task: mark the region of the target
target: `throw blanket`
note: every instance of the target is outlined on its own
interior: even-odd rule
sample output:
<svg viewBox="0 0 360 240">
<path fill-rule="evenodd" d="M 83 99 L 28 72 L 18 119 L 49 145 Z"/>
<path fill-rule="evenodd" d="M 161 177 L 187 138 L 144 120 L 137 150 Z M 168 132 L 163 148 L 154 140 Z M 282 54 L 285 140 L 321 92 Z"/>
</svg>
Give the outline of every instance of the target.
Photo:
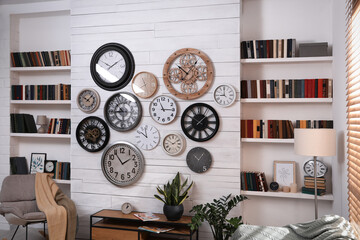
<svg viewBox="0 0 360 240">
<path fill-rule="evenodd" d="M 337 239 L 350 240 L 356 240 L 353 230 L 350 224 L 347 220 L 342 217 L 335 215 L 326 215 L 321 218 L 317 220 L 310 222 L 306 223 L 292 224 L 282 227 L 270 227 L 250 225 L 243 224 L 237 229 L 232 237 L 232 240 L 294 240 L 303 240 L 307 239 L 322 240 L 333 240 Z"/>
<path fill-rule="evenodd" d="M 49 235 L 49 239 L 54 240 L 74 240 L 76 232 L 76 209 L 74 203 L 68 198 L 62 192 L 56 184 L 48 174 L 40 173 L 36 173 L 35 186 L 36 200 L 39 209 L 45 213 L 47 219 Z"/>
</svg>

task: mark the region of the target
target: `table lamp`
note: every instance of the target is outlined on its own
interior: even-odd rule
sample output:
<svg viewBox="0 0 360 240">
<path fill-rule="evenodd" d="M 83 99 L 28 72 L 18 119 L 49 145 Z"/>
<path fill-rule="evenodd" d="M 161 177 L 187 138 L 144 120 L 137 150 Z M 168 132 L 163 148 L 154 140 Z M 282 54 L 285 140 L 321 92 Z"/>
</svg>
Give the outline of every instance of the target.
<svg viewBox="0 0 360 240">
<path fill-rule="evenodd" d="M 47 128 L 46 130 L 47 120 L 46 115 L 38 115 L 37 117 L 36 124 L 39 125 L 40 125 L 40 126 L 37 132 L 40 133 L 46 133 Z"/>
<path fill-rule="evenodd" d="M 319 218 L 318 217 L 318 210 L 317 187 L 317 156 L 332 156 L 336 155 L 336 131 L 333 129 L 327 129 L 323 128 L 319 129 L 297 128 L 294 132 L 294 145 L 295 153 L 299 155 L 308 156 L 312 156 L 314 163 L 314 191 L 315 213 L 315 219 Z"/>
</svg>

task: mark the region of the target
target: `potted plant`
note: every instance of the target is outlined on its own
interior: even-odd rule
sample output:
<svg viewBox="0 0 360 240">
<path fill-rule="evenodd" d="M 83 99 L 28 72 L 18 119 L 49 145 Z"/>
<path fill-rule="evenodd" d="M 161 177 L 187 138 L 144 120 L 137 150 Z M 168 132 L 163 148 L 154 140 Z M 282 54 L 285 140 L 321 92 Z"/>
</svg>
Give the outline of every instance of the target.
<svg viewBox="0 0 360 240">
<path fill-rule="evenodd" d="M 192 218 L 192 222 L 190 225 L 192 231 L 198 229 L 202 222 L 206 221 L 209 223 L 214 239 L 215 240 L 228 240 L 232 235 L 238 227 L 238 226 L 242 224 L 242 218 L 241 216 L 228 219 L 226 218 L 231 209 L 235 207 L 238 203 L 246 199 L 247 196 L 237 195 L 232 198 L 230 193 L 228 196 L 224 196 L 219 199 L 214 199 L 212 203 L 201 204 L 193 207 L 189 212 L 195 212 L 195 216 Z"/>
<path fill-rule="evenodd" d="M 188 180 L 187 178 L 183 184 L 181 184 L 180 173 L 178 172 L 173 180 L 164 185 L 162 190 L 158 185 L 157 189 L 158 193 L 164 197 L 161 197 L 155 193 L 154 197 L 164 203 L 163 211 L 165 215 L 169 221 L 176 221 L 180 219 L 182 215 L 184 210 L 183 205 L 184 200 L 189 197 L 189 190 L 193 185 L 193 181 L 183 192 L 183 190 L 187 184 Z"/>
</svg>

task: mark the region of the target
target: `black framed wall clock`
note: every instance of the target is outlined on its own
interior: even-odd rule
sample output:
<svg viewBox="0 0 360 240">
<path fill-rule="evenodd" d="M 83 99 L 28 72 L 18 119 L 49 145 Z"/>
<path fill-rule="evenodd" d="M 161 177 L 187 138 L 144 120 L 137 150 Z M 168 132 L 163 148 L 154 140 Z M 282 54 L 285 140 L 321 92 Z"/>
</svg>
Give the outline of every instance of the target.
<svg viewBox="0 0 360 240">
<path fill-rule="evenodd" d="M 182 115 L 181 120 L 181 127 L 185 135 L 192 140 L 199 142 L 207 141 L 208 140 L 215 136 L 219 128 L 220 122 L 218 115 L 214 108 L 207 104 L 203 103 L 195 103 L 186 108 Z"/>
<path fill-rule="evenodd" d="M 76 138 L 79 145 L 84 149 L 89 152 L 97 152 L 101 150 L 108 144 L 110 136 L 110 131 L 108 126 L 105 121 L 98 117 L 94 116 L 90 116 L 83 119 L 78 125 L 76 131 Z"/>
<path fill-rule="evenodd" d="M 90 113 L 95 112 L 98 108 L 100 104 L 100 96 L 96 90 L 89 88 L 85 88 L 80 91 L 77 97 L 77 99 L 76 101 L 79 108 L 81 110 L 86 113 Z"/>
<path fill-rule="evenodd" d="M 125 92 L 120 92 L 111 96 L 106 102 L 104 108 L 104 114 L 106 122 L 110 125 L 110 127 L 117 131 L 122 132 L 130 130 L 136 127 L 140 121 L 142 116 L 142 109 L 141 104 L 137 97 L 131 93 Z"/>
<path fill-rule="evenodd" d="M 58 160 L 47 160 L 45 161 L 44 172 L 47 173 L 55 173 L 55 168 L 57 161 Z"/>
<path fill-rule="evenodd" d="M 149 106 L 150 117 L 151 116 L 153 120 L 160 124 L 168 124 L 172 122 L 176 118 L 177 110 L 177 106 L 175 100 L 168 96 L 162 95 L 160 95 L 153 99 Z"/>
<path fill-rule="evenodd" d="M 207 171 L 210 167 L 212 162 L 212 158 L 210 152 L 204 148 L 200 147 L 195 147 L 190 150 L 187 155 L 186 160 L 188 167 L 193 171 L 197 173 L 202 173 Z"/>
<path fill-rule="evenodd" d="M 135 66 L 135 62 L 132 54 L 128 48 L 121 44 L 112 42 L 103 45 L 96 50 L 93 55 L 90 64 L 90 69 L 91 75 L 95 83 L 100 87 L 106 90 L 111 91 L 115 91 L 124 88 L 131 80 L 134 74 Z"/>
<path fill-rule="evenodd" d="M 104 151 L 101 160 L 101 165 L 103 173 L 107 180 L 112 183 L 116 185 L 121 187 L 130 185 L 134 183 L 139 180 L 144 171 L 145 163 L 144 158 L 140 150 L 134 145 L 130 143 L 123 141 L 119 141 L 107 147 Z"/>
</svg>

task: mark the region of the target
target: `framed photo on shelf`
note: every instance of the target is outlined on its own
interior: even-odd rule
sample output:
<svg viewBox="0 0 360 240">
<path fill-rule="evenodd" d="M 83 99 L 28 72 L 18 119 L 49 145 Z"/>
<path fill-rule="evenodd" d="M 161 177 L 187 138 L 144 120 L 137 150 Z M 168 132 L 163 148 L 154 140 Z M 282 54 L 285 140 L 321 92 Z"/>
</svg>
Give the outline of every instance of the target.
<svg viewBox="0 0 360 240">
<path fill-rule="evenodd" d="M 296 167 L 296 162 L 294 161 L 274 161 L 274 181 L 278 183 L 280 187 L 286 186 L 290 186 L 291 183 L 296 183 L 296 170 L 295 165 Z"/>
<path fill-rule="evenodd" d="M 32 153 L 31 155 L 30 170 L 30 174 L 34 174 L 38 172 L 44 172 L 44 167 L 46 159 L 47 154 L 45 153 Z"/>
</svg>

